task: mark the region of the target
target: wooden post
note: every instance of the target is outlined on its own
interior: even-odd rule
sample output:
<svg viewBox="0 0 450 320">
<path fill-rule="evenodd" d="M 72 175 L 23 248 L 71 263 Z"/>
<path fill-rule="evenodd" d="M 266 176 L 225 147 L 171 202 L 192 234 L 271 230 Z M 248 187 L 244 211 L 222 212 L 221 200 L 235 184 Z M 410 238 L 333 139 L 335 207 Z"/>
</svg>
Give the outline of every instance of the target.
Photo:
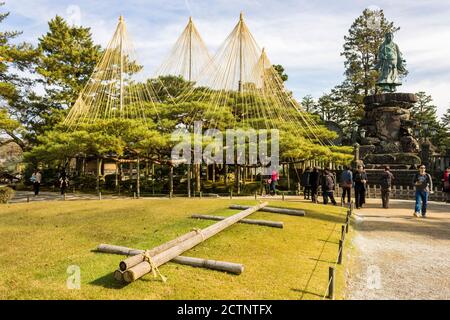
<svg viewBox="0 0 450 320">
<path fill-rule="evenodd" d="M 338 259 L 337 263 L 340 264 L 342 264 L 343 248 L 343 240 L 339 240 L 339 248 Z"/>
<path fill-rule="evenodd" d="M 173 167 L 174 166 L 170 165 L 169 170 L 169 194 L 172 194 L 173 192 Z"/>
<path fill-rule="evenodd" d="M 235 274 L 241 274 L 244 269 L 244 265 L 229 262 L 214 260 L 209 260 L 205 259 L 182 256 L 178 256 L 169 261 L 179 264 L 205 268 L 213 270 L 229 272 Z M 138 256 L 139 263 L 143 261 L 143 254 L 146 250 L 142 250 L 119 246 L 104 244 L 98 246 L 96 251 L 106 253 Z M 114 272 L 114 277 L 117 281 L 124 282 L 123 274 L 124 272 L 119 269 Z M 168 243 L 164 244 L 148 251 L 149 252 L 154 251 L 154 249 L 160 248 L 167 245 Z"/>
<path fill-rule="evenodd" d="M 152 193 L 154 196 L 155 192 L 154 188 L 155 184 L 155 166 L 153 162 L 152 164 Z"/>
<path fill-rule="evenodd" d="M 158 267 L 163 264 L 182 254 L 185 251 L 189 250 L 232 225 L 240 220 L 245 218 L 256 211 L 268 205 L 269 203 L 265 202 L 238 213 L 214 224 L 204 229 L 198 231 L 197 235 L 187 240 L 180 243 L 161 253 L 156 255 L 151 258 L 152 262 L 144 261 L 127 270 L 124 274 L 124 280 L 127 282 L 131 282 L 152 271 L 153 266 Z"/>
<path fill-rule="evenodd" d="M 333 267 L 329 267 L 329 280 L 328 289 L 328 293 L 327 297 L 332 300 L 334 300 L 334 296 L 335 278 L 335 268 Z"/>
<path fill-rule="evenodd" d="M 224 173 L 224 183 L 225 187 L 227 186 L 228 182 L 228 175 L 227 177 L 228 169 L 228 165 L 226 164 L 225 163 L 223 167 Z"/>
<path fill-rule="evenodd" d="M 99 200 L 102 200 L 102 194 L 100 191 L 98 194 L 99 198 Z"/>
<path fill-rule="evenodd" d="M 100 164 L 98 156 L 96 159 L 96 179 L 97 177 L 96 182 L 96 191 L 99 192 L 100 190 L 99 184 L 100 174 Z"/>
<path fill-rule="evenodd" d="M 290 190 L 290 165 L 288 162 L 287 167 L 287 186 L 289 192 Z"/>
<path fill-rule="evenodd" d="M 341 239 L 344 240 L 345 240 L 345 225 L 342 225 L 341 228 Z"/>
<path fill-rule="evenodd" d="M 136 186 L 137 194 L 137 198 L 140 198 L 140 158 L 138 154 L 137 159 L 137 177 Z"/>
<path fill-rule="evenodd" d="M 243 219 L 238 222 L 239 223 L 248 224 L 265 226 L 279 228 L 283 228 L 283 222 L 272 221 L 264 220 L 247 219 Z M 203 215 L 199 215 L 195 214 L 191 216 L 191 218 L 200 219 L 212 220 L 219 221 L 226 219 L 226 217 L 222 216 Z"/>
<path fill-rule="evenodd" d="M 345 226 L 346 232 L 347 234 L 349 230 L 349 222 L 348 220 Z"/>
<path fill-rule="evenodd" d="M 187 164 L 187 188 L 188 198 L 192 197 L 191 196 L 191 165 L 189 164 Z"/>
</svg>

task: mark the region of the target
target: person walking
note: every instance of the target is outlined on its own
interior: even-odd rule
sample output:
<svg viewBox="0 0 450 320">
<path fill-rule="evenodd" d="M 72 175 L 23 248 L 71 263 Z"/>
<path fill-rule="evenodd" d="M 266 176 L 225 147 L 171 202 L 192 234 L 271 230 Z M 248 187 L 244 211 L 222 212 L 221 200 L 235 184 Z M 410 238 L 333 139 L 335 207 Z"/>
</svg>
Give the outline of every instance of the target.
<svg viewBox="0 0 450 320">
<path fill-rule="evenodd" d="M 443 188 L 443 192 L 446 193 L 446 202 L 449 203 L 450 203 L 450 163 L 449 165 L 444 172 L 442 180 Z"/>
<path fill-rule="evenodd" d="M 353 174 L 351 171 L 349 166 L 345 166 L 345 170 L 341 173 L 341 177 L 342 197 L 342 203 L 345 204 L 345 198 L 347 194 L 347 203 L 350 204 L 351 200 L 351 190 L 353 183 Z"/>
<path fill-rule="evenodd" d="M 367 175 L 362 165 L 358 165 L 357 170 L 354 176 L 354 180 L 355 200 L 355 205 L 357 209 L 362 208 L 363 204 L 365 204 L 365 194 L 367 182 Z"/>
<path fill-rule="evenodd" d="M 42 179 L 42 175 L 38 169 L 36 169 L 33 173 L 30 179 L 33 184 L 33 188 L 35 197 L 39 195 L 40 190 L 40 186 Z"/>
<path fill-rule="evenodd" d="M 389 207 L 389 202 L 391 189 L 393 181 L 394 179 L 395 181 L 394 175 L 390 172 L 390 168 L 389 166 L 385 166 L 384 172 L 382 173 L 381 182 L 381 187 L 382 207 L 388 209 Z"/>
<path fill-rule="evenodd" d="M 278 172 L 275 170 L 273 170 L 271 175 L 271 179 L 270 186 L 271 195 L 275 195 L 276 193 L 276 187 L 279 177 Z"/>
<path fill-rule="evenodd" d="M 310 178 L 311 195 L 311 199 L 313 203 L 317 203 L 318 187 L 319 187 L 320 177 L 319 169 L 316 167 L 315 166 L 310 174 L 309 180 Z"/>
<path fill-rule="evenodd" d="M 62 171 L 60 175 L 59 182 L 60 189 L 61 193 L 61 195 L 64 195 L 66 192 L 66 190 L 69 186 L 69 180 L 65 171 Z"/>
<path fill-rule="evenodd" d="M 325 205 L 328 204 L 328 198 L 330 199 L 333 205 L 337 205 L 337 204 L 334 198 L 334 194 L 335 182 L 334 175 L 327 169 L 325 169 L 322 178 L 322 188 L 323 202 Z"/>
<path fill-rule="evenodd" d="M 311 169 L 309 166 L 303 173 L 301 177 L 301 185 L 303 186 L 304 194 L 304 198 L 305 200 L 309 200 L 311 195 L 311 186 L 310 181 Z"/>
<path fill-rule="evenodd" d="M 426 173 L 426 166 L 422 164 L 419 167 L 419 172 L 415 174 L 413 180 L 413 184 L 415 187 L 415 210 L 413 215 L 418 218 L 420 213 L 424 219 L 426 216 L 427 205 L 429 193 L 432 191 L 433 187 L 432 179 L 430 174 Z"/>
</svg>

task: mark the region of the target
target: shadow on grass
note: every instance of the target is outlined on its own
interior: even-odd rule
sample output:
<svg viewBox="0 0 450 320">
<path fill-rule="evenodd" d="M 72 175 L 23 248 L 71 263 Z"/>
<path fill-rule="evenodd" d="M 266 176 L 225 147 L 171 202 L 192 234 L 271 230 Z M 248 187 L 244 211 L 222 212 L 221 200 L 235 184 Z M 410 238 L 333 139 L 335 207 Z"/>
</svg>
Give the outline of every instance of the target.
<svg viewBox="0 0 450 320">
<path fill-rule="evenodd" d="M 320 295 L 320 294 L 304 290 L 294 288 L 290 288 L 292 289 L 290 290 L 298 293 L 301 293 L 302 294 L 302 298 L 305 294 L 307 294 L 315 296 L 322 298 L 324 297 Z"/>
<path fill-rule="evenodd" d="M 97 286 L 99 286 L 110 289 L 120 289 L 128 285 L 127 283 L 123 283 L 119 282 L 114 278 L 114 274 L 113 273 L 109 273 L 95 280 L 90 282 L 90 284 Z"/>
</svg>

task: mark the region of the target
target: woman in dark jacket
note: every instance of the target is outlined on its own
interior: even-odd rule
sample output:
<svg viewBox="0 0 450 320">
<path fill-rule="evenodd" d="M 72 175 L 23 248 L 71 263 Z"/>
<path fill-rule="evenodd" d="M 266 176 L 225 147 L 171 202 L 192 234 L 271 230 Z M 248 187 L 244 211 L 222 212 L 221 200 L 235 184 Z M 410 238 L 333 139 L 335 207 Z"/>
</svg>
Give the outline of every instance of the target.
<svg viewBox="0 0 450 320">
<path fill-rule="evenodd" d="M 318 189 L 320 182 L 320 176 L 319 171 L 317 167 L 314 167 L 312 172 L 310 173 L 309 180 L 310 185 L 311 189 L 311 199 L 313 203 L 317 203 L 317 199 Z"/>
<path fill-rule="evenodd" d="M 353 180 L 354 180 L 355 200 L 355 204 L 357 209 L 362 207 L 365 202 L 365 194 L 367 182 L 367 175 L 362 166 L 358 166 L 358 167 Z"/>
</svg>

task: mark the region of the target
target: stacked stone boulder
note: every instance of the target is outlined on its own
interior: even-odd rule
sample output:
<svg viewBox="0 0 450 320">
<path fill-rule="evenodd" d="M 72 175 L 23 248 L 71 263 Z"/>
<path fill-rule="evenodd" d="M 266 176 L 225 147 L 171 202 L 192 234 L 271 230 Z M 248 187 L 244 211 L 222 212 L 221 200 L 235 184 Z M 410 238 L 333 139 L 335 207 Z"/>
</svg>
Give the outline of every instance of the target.
<svg viewBox="0 0 450 320">
<path fill-rule="evenodd" d="M 420 164 L 419 149 L 419 144 L 412 135 L 413 127 L 417 124 L 411 119 L 410 110 L 417 101 L 417 97 L 413 94 L 409 93 L 383 93 L 369 96 L 364 99 L 365 109 L 365 114 L 362 120 L 359 121 L 360 128 L 366 131 L 365 137 L 361 139 L 360 153 L 360 157 L 366 165 L 394 165 L 405 168 L 414 167 Z"/>
</svg>

